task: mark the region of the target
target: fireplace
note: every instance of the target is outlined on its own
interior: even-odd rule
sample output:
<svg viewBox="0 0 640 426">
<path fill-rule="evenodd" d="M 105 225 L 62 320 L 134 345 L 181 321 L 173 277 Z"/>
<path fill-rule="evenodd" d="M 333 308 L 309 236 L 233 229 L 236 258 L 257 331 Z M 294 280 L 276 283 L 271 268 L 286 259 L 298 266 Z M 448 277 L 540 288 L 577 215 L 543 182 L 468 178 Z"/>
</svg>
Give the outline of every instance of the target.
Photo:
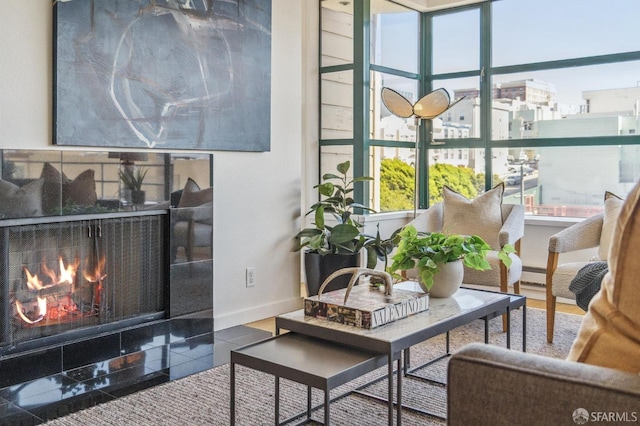
<svg viewBox="0 0 640 426">
<path fill-rule="evenodd" d="M 2 259 L 2 300 L 0 320 L 0 354 L 14 351 L 55 340 L 66 333 L 66 338 L 81 331 L 86 334 L 89 327 L 99 326 L 103 329 L 126 321 L 128 325 L 136 322 L 136 318 L 148 319 L 163 314 L 165 310 L 165 214 L 119 214 L 113 215 L 100 215 L 58 218 L 38 223 L 14 223 L 1 227 L 0 259 Z"/>
<path fill-rule="evenodd" d="M 191 369 L 186 364 L 208 369 L 213 361 L 210 353 L 193 354 L 191 361 L 185 348 L 211 346 L 213 339 L 213 221 L 212 155 L 201 154 L 142 152 L 0 150 L 2 178 L 0 182 L 0 389 L 15 386 L 42 378 L 64 375 L 70 371 L 129 356 L 133 359 L 141 353 L 173 353 L 168 361 L 144 368 L 154 370 L 152 378 L 178 377 Z M 142 189 L 147 194 L 143 201 L 134 199 L 121 177 L 123 171 L 144 169 L 146 177 Z"/>
</svg>

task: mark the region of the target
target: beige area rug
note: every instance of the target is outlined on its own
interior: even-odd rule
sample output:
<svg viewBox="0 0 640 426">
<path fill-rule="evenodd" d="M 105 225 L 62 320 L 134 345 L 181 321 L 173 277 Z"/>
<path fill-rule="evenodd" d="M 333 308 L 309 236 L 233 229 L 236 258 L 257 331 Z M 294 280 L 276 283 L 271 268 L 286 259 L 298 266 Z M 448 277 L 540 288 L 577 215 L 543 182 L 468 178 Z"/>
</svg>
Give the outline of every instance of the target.
<svg viewBox="0 0 640 426">
<path fill-rule="evenodd" d="M 229 420 L 229 364 L 148 389 L 45 423 L 49 426 L 196 425 L 229 425 Z M 243 426 L 274 424 L 273 411 L 274 381 L 273 376 L 239 366 L 236 373 L 237 383 L 237 424 Z M 577 315 L 557 313 L 554 344 L 547 344 L 545 336 L 545 311 L 529 307 L 527 311 L 527 352 L 558 358 L 566 357 L 579 327 L 582 317 Z M 387 405 L 369 398 L 352 394 L 331 404 L 332 425 L 387 425 Z M 445 417 L 446 413 L 446 389 L 412 377 L 403 380 L 403 402 Z M 281 419 L 287 418 L 303 411 L 306 406 L 306 388 L 286 380 L 281 381 Z M 455 351 L 467 343 L 484 341 L 484 322 L 476 321 L 451 332 L 451 350 Z M 412 366 L 444 353 L 445 345 L 444 336 L 440 336 L 411 348 Z M 403 409 L 403 425 L 445 425 L 445 420 Z M 522 323 L 522 310 L 512 313 L 512 349 L 521 351 Z M 437 363 L 417 372 L 418 375 L 445 381 L 447 358 Z M 505 346 L 506 339 L 499 317 L 490 321 L 490 344 Z M 385 367 L 335 390 L 332 395 L 339 395 L 370 379 L 386 374 Z M 369 393 L 386 395 L 386 380 L 366 388 Z M 322 401 L 322 391 L 313 390 L 314 402 Z M 313 417 L 322 422 L 323 410 L 316 410 Z"/>
</svg>

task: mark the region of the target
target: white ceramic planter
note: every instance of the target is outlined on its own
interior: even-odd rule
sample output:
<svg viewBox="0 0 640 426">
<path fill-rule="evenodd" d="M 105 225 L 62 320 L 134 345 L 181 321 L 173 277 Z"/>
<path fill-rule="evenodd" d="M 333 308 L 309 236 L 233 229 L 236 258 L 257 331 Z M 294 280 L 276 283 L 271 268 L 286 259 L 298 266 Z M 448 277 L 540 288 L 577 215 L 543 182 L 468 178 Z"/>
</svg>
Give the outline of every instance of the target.
<svg viewBox="0 0 640 426">
<path fill-rule="evenodd" d="M 460 287 L 462 283 L 464 273 L 463 260 L 457 260 L 457 261 L 440 264 L 438 266 L 440 271 L 433 277 L 434 284 L 433 285 L 429 292 L 430 297 L 441 298 L 451 297 Z"/>
</svg>

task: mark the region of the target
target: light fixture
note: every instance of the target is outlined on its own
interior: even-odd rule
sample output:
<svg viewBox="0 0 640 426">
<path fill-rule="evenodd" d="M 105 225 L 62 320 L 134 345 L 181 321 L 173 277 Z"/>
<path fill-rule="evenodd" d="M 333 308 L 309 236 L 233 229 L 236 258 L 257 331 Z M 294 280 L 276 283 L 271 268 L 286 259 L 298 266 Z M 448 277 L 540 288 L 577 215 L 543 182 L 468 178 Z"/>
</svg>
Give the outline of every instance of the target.
<svg viewBox="0 0 640 426">
<path fill-rule="evenodd" d="M 429 119 L 433 119 L 440 115 L 461 101 L 464 97 L 461 98 L 452 103 L 449 93 L 444 88 L 440 88 L 426 94 L 413 104 L 399 93 L 390 88 L 384 87 L 381 92 L 382 102 L 391 113 L 399 117 L 404 118 L 414 117 L 416 126 L 415 151 L 416 158 L 415 163 L 414 202 L 414 217 L 416 217 L 419 200 L 417 189 L 418 189 L 418 176 L 420 163 L 419 144 L 419 125 L 421 120 Z M 432 140 L 429 142 L 433 145 L 438 144 Z"/>
<path fill-rule="evenodd" d="M 437 89 L 427 94 L 421 98 L 413 105 L 404 96 L 390 88 L 384 87 L 381 93 L 383 103 L 391 113 L 402 118 L 408 118 L 413 116 L 417 119 L 433 119 L 452 107 L 463 99 L 463 97 L 450 104 L 450 94 L 443 88 Z"/>
</svg>

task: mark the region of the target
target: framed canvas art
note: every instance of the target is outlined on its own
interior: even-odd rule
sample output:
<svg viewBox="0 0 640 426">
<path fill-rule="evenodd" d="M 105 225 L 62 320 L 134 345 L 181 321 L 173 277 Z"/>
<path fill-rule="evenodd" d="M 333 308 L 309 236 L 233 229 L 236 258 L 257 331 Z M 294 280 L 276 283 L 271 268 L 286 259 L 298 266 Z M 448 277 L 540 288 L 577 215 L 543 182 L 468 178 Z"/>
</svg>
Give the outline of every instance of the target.
<svg viewBox="0 0 640 426">
<path fill-rule="evenodd" d="M 268 151 L 270 147 L 271 23 L 271 0 L 59 0 L 54 7 L 54 143 L 59 145 L 208 150 Z"/>
</svg>

